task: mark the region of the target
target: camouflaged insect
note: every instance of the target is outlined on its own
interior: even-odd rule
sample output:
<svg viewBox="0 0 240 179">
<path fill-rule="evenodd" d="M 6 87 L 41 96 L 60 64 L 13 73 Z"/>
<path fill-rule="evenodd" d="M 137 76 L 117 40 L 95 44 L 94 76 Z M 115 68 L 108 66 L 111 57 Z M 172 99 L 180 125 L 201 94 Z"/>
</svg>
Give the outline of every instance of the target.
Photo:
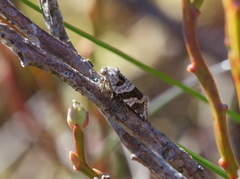
<svg viewBox="0 0 240 179">
<path fill-rule="evenodd" d="M 146 122 L 148 118 L 147 111 L 148 98 L 137 89 L 126 77 L 121 74 L 118 68 L 110 67 L 111 66 L 107 66 L 102 68 L 101 67 L 100 73 L 105 77 L 107 82 L 109 83 L 110 89 L 118 95 L 123 101 L 126 104 L 134 111 Z"/>
</svg>

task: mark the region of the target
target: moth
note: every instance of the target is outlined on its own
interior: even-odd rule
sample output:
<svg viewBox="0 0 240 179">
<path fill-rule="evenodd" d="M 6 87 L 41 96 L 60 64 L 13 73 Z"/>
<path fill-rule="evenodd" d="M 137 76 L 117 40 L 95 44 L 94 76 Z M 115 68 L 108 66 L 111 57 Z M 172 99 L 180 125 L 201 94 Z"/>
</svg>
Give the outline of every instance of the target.
<svg viewBox="0 0 240 179">
<path fill-rule="evenodd" d="M 147 108 L 148 102 L 148 98 L 144 94 L 139 91 L 137 87 L 132 84 L 125 76 L 121 74 L 118 68 L 111 67 L 109 66 L 105 66 L 107 67 L 102 67 L 100 71 L 100 74 L 104 76 L 107 83 L 108 83 L 111 90 L 116 93 L 116 95 L 120 97 L 123 102 L 128 106 L 136 113 L 145 121 L 147 121 L 148 117 Z"/>
</svg>

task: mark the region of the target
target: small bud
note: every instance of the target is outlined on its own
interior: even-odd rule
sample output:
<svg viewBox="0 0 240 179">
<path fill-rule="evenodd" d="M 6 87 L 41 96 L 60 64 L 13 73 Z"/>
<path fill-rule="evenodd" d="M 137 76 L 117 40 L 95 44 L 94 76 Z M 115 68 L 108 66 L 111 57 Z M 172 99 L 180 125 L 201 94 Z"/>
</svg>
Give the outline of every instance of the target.
<svg viewBox="0 0 240 179">
<path fill-rule="evenodd" d="M 222 110 L 227 111 L 228 109 L 228 105 L 226 104 L 221 104 L 221 106 Z"/>
<path fill-rule="evenodd" d="M 228 164 L 223 158 L 220 158 L 218 162 L 219 165 L 224 169 L 226 169 Z"/>
<path fill-rule="evenodd" d="M 80 166 L 79 158 L 78 158 L 77 154 L 71 151 L 69 153 L 69 159 L 73 166 L 74 170 L 79 170 Z"/>
<path fill-rule="evenodd" d="M 188 64 L 187 70 L 188 72 L 195 73 L 196 71 L 196 65 L 194 64 L 190 64 L 189 66 Z"/>
<path fill-rule="evenodd" d="M 73 99 L 71 108 L 68 109 L 67 121 L 70 128 L 73 129 L 73 126 L 77 124 L 83 129 L 88 125 L 88 114 L 82 107 L 80 103 L 75 100 L 74 101 Z"/>
</svg>

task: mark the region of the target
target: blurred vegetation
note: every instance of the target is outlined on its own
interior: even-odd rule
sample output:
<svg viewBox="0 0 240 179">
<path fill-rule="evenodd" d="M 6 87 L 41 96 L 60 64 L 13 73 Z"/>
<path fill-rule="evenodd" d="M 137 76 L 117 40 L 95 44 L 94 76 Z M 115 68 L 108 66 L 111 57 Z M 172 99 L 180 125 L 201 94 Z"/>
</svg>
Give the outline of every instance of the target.
<svg viewBox="0 0 240 179">
<path fill-rule="evenodd" d="M 13 178 L 21 179 L 30 178 L 38 179 L 58 178 L 82 178 L 86 177 L 72 170 L 68 157 L 68 152 L 74 148 L 71 132 L 66 122 L 67 110 L 73 99 L 79 100 L 90 115 L 90 124 L 86 130 L 86 147 L 88 161 L 91 166 L 111 174 L 112 178 L 137 178 L 148 179 L 149 175 L 148 170 L 134 162 L 128 160 L 129 153 L 121 146 L 117 137 L 96 107 L 87 100 L 64 83 L 44 72 L 32 67 L 22 68 L 16 56 L 5 47 L 0 44 L 0 119 L 0 151 L 1 155 L 0 162 L 0 178 L 8 179 Z M 89 33 L 134 57 L 140 61 L 161 71 L 178 80 L 183 80 L 191 75 L 185 70 L 189 62 L 182 35 L 182 24 L 181 0 L 140 0 L 136 1 L 126 0 L 107 0 L 103 1 L 91 0 L 86 1 L 71 0 L 67 1 L 58 0 L 65 21 Z M 188 148 L 212 162 L 216 163 L 219 158 L 213 134 L 211 114 L 208 106 L 186 94 L 182 94 L 164 106 L 149 119 L 155 127 L 166 134 L 173 140 Z M 151 100 L 171 87 L 167 84 L 146 73 L 118 56 L 69 31 L 68 32 L 71 40 L 80 54 L 87 58 L 91 59 L 97 70 L 104 66 L 110 66 L 119 67 L 122 73 L 134 83 Z M 217 63 L 227 58 L 227 52 L 224 45 L 224 16 L 221 1 L 208 0 L 204 2 L 202 13 L 199 23 L 199 36 L 201 48 L 208 65 Z M 215 77 L 223 103 L 231 104 L 233 89 L 230 73 L 226 72 Z M 20 0 L 15 2 L 19 9 L 41 27 L 45 29 L 43 18 L 40 14 L 25 5 Z M 200 91 L 202 90 L 197 84 L 194 88 Z M 219 177 L 211 173 L 215 179 Z M 37 4 L 36 0 L 32 1 Z"/>
</svg>

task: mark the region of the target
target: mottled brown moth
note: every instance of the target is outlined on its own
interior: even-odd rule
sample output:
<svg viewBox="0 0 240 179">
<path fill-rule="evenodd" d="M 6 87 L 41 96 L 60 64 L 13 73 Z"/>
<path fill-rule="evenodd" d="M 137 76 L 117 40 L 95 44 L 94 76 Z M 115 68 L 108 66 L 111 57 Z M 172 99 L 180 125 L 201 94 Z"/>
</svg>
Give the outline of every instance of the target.
<svg viewBox="0 0 240 179">
<path fill-rule="evenodd" d="M 127 106 L 128 106 L 135 112 L 145 121 L 147 121 L 148 117 L 147 109 L 148 99 L 145 95 L 140 92 L 137 87 L 132 84 L 125 76 L 121 74 L 118 68 L 110 67 L 111 66 L 107 66 L 102 68 L 101 67 L 100 73 L 104 76 L 106 81 L 109 85 L 110 89 L 117 94 Z"/>
</svg>

